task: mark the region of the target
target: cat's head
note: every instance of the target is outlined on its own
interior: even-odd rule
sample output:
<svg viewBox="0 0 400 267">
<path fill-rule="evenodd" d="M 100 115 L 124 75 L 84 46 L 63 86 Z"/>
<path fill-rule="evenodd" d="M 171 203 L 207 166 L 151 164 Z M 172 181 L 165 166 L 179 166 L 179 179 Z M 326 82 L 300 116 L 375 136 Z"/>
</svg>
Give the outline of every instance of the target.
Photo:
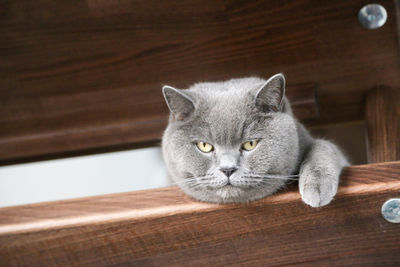
<svg viewBox="0 0 400 267">
<path fill-rule="evenodd" d="M 285 80 L 283 74 L 276 74 L 268 80 L 253 78 L 233 79 L 223 82 L 198 83 L 186 90 L 181 90 L 168 86 L 163 86 L 163 93 L 171 113 L 169 123 L 163 137 L 162 144 L 163 154 L 170 177 L 189 195 L 199 200 L 219 203 L 238 202 L 246 202 L 264 197 L 273 193 L 285 184 L 285 176 L 289 176 L 294 170 L 297 163 L 299 147 L 295 120 L 292 116 L 289 104 L 284 96 Z"/>
</svg>

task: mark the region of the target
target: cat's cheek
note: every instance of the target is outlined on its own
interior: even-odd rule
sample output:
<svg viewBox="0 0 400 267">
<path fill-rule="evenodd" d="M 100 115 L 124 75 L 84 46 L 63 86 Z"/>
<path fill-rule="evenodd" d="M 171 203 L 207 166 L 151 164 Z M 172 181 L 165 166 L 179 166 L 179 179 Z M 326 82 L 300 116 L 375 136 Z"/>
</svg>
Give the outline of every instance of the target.
<svg viewBox="0 0 400 267">
<path fill-rule="evenodd" d="M 185 145 L 180 147 L 179 149 L 175 149 L 175 156 L 174 154 L 175 161 L 180 172 L 188 172 L 196 176 L 201 176 L 206 174 L 210 168 L 212 162 L 210 155 L 204 155 L 196 149 L 194 145 L 190 143 L 189 145 Z"/>
<path fill-rule="evenodd" d="M 245 154 L 242 159 L 242 167 L 252 173 L 267 173 L 268 171 L 271 167 L 271 161 L 267 155 L 268 151 L 262 149 L 258 149 L 258 151 L 253 151 L 255 152 Z"/>
<path fill-rule="evenodd" d="M 265 156 L 264 161 L 269 163 L 269 170 L 274 172 L 283 173 L 291 173 L 295 167 L 297 163 L 299 151 L 297 139 L 296 141 L 293 137 L 290 137 L 279 140 L 274 146 L 270 146 L 270 148 Z"/>
</svg>

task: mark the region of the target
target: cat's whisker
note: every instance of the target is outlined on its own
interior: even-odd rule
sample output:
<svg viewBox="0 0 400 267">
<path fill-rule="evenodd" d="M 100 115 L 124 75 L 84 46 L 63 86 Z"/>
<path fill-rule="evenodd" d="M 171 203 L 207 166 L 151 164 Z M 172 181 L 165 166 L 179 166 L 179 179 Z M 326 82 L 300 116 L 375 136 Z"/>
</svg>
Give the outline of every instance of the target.
<svg viewBox="0 0 400 267">
<path fill-rule="evenodd" d="M 255 179 L 253 178 L 264 180 L 262 179 L 273 180 L 298 180 L 298 178 L 286 177 L 285 176 L 279 177 L 263 176 L 242 176 L 245 178 L 251 178 Z"/>
<path fill-rule="evenodd" d="M 289 178 L 293 178 L 297 179 L 300 177 L 296 176 L 282 176 L 266 175 L 256 175 L 250 174 L 246 174 L 242 176 L 245 177 L 252 177 L 257 178 L 255 177 L 263 178 L 267 177 L 272 178 L 278 178 L 276 179 L 284 178 L 282 179 Z"/>
<path fill-rule="evenodd" d="M 260 174 L 269 175 L 300 175 L 297 173 L 293 174 L 275 173 L 262 172 L 246 171 L 245 173 L 259 174 L 262 175 Z"/>
<path fill-rule="evenodd" d="M 194 184 L 189 184 L 187 187 L 190 189 L 203 188 L 205 187 L 203 183 L 192 183 Z"/>
<path fill-rule="evenodd" d="M 189 183 L 196 182 L 196 179 L 194 178 L 190 178 L 192 179 L 186 179 L 182 181 L 170 183 L 170 185 L 174 185 L 185 184 Z"/>
<path fill-rule="evenodd" d="M 297 174 L 288 175 L 282 174 L 276 174 L 260 173 L 254 173 L 248 172 L 250 173 L 245 173 L 245 175 L 254 176 L 261 176 L 265 177 L 263 176 L 274 177 L 299 177 L 299 175 Z"/>
<path fill-rule="evenodd" d="M 187 176 L 183 179 L 187 179 L 196 178 L 194 179 L 208 178 L 214 176 L 211 174 L 206 174 L 203 176 Z"/>
<path fill-rule="evenodd" d="M 194 180 L 190 181 L 175 182 L 170 184 L 168 184 L 172 186 L 173 185 L 186 185 L 194 183 L 196 183 L 196 181 Z"/>
<path fill-rule="evenodd" d="M 175 182 L 170 184 L 171 186 L 176 185 L 184 185 L 188 187 L 191 186 L 196 185 L 200 185 L 207 184 L 207 182 L 206 181 L 213 177 L 212 176 L 206 175 L 204 176 L 195 177 L 197 176 L 190 177 L 186 177 L 184 180 L 177 182 Z"/>
<path fill-rule="evenodd" d="M 263 177 L 280 178 L 298 178 L 298 176 L 288 175 L 266 175 L 268 174 L 262 175 L 246 174 L 242 176 L 245 177 Z"/>
</svg>

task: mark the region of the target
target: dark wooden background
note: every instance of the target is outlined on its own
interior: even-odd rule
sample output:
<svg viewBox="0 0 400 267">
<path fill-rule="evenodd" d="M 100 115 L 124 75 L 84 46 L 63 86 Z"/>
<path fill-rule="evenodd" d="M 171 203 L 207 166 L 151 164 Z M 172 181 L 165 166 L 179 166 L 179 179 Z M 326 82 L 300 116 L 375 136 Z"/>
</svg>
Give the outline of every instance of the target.
<svg viewBox="0 0 400 267">
<path fill-rule="evenodd" d="M 310 112 L 299 112 L 300 116 L 307 124 L 322 124 L 364 119 L 364 99 L 367 91 L 376 86 L 400 87 L 399 54 L 396 30 L 395 1 L 378 1 L 388 10 L 388 21 L 381 29 L 367 30 L 361 27 L 357 18 L 358 9 L 371 1 L 358 0 L 348 1 L 337 0 L 325 1 L 221 1 L 211 0 L 187 1 L 73 0 L 65 1 L 43 0 L 0 1 L 0 164 L 45 158 L 135 147 L 153 144 L 159 140 L 166 123 L 167 110 L 160 91 L 163 84 L 184 88 L 194 82 L 206 80 L 217 80 L 253 75 L 267 77 L 277 72 L 284 72 L 287 77 L 287 93 L 301 104 L 303 98 L 297 99 L 298 91 L 317 90 L 319 105 L 319 114 L 313 105 L 308 105 Z"/>
</svg>

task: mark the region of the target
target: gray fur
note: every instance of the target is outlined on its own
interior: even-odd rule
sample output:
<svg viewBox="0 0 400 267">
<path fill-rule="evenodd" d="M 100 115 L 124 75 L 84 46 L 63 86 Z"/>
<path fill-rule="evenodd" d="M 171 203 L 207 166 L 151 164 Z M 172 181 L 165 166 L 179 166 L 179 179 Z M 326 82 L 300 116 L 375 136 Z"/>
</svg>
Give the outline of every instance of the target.
<svg viewBox="0 0 400 267">
<path fill-rule="evenodd" d="M 318 207 L 328 204 L 337 193 L 340 170 L 349 163 L 336 145 L 328 141 L 312 138 L 304 127 L 294 117 L 288 101 L 284 96 L 285 80 L 283 74 L 276 74 L 267 81 L 256 77 L 229 80 L 222 82 L 198 83 L 185 90 L 179 90 L 166 85 L 162 90 L 171 112 L 169 124 L 164 133 L 162 144 L 163 154 L 170 177 L 189 195 L 201 201 L 224 203 L 253 201 L 272 194 L 284 186 L 289 180 L 296 179 L 299 173 L 299 190 L 304 202 L 313 207 Z M 195 145 L 199 140 L 214 145 L 214 150 L 209 153 L 203 153 Z M 240 148 L 243 143 L 252 140 L 260 140 L 254 151 L 245 151 Z M 229 168 L 238 169 L 228 178 L 221 170 Z"/>
</svg>

